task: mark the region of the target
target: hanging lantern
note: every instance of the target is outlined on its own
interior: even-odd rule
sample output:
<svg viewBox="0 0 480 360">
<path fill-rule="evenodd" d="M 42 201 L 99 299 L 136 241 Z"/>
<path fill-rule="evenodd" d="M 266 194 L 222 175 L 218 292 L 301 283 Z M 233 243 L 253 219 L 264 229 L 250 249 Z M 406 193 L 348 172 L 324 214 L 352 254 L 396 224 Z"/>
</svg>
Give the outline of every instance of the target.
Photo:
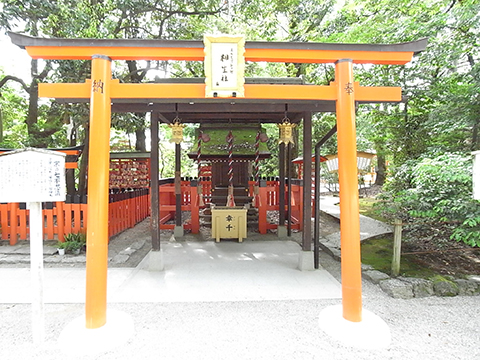
<svg viewBox="0 0 480 360">
<path fill-rule="evenodd" d="M 170 141 L 171 142 L 175 142 L 173 143 L 180 144 L 183 140 L 183 129 L 185 125 L 181 123 L 179 118 L 177 116 L 174 120 L 173 124 L 169 124 L 169 125 L 172 130 L 172 137 Z"/>
<path fill-rule="evenodd" d="M 290 143 L 294 144 L 293 135 L 293 128 L 297 125 L 290 123 L 289 118 L 285 118 L 283 122 L 282 123 L 277 125 L 280 131 L 280 133 L 279 144 L 283 142 L 286 146 Z"/>
<path fill-rule="evenodd" d="M 359 174 L 369 172 L 371 165 L 372 160 L 375 156 L 375 154 L 365 152 L 357 151 L 357 170 Z M 326 161 L 326 165 L 329 172 L 337 172 L 339 168 L 338 161 L 338 154 L 333 155 L 325 155 Z"/>
<path fill-rule="evenodd" d="M 358 172 L 361 173 L 368 173 L 371 169 L 371 164 L 372 160 L 375 156 L 375 154 L 365 152 L 357 151 L 357 164 Z"/>
</svg>

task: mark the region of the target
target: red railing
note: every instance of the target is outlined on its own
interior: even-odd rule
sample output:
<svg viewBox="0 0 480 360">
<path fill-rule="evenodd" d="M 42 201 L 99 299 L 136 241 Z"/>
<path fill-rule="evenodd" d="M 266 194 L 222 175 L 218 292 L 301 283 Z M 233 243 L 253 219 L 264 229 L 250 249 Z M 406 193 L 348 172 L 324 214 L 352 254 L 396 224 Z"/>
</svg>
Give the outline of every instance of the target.
<svg viewBox="0 0 480 360">
<path fill-rule="evenodd" d="M 42 211 L 44 227 L 43 235 L 45 240 L 58 240 L 63 241 L 65 234 L 72 233 L 85 232 L 87 215 L 87 206 L 86 201 L 73 203 L 68 202 L 56 202 L 44 203 Z M 144 219 L 150 214 L 150 207 L 149 193 L 148 189 L 142 189 L 122 193 L 110 194 L 109 215 L 109 236 L 115 235 L 128 228 L 131 228 Z M 1 235 L 1 240 L 9 240 L 10 245 L 15 245 L 18 240 L 29 240 L 29 212 L 24 203 L 9 203 L 7 204 L 0 204 L 0 213 Z"/>
<path fill-rule="evenodd" d="M 174 179 L 165 179 L 160 181 L 159 190 L 159 217 L 160 229 L 174 229 L 175 224 L 171 223 L 167 223 L 171 220 L 175 219 L 176 207 L 176 201 Z M 191 215 L 190 220 L 184 221 L 183 226 L 185 230 L 190 230 L 194 233 L 198 233 L 199 229 L 199 212 L 197 186 L 188 180 L 181 180 L 181 208 L 182 212 L 190 211 Z"/>
<path fill-rule="evenodd" d="M 258 220 L 259 232 L 262 234 L 266 234 L 268 229 L 277 229 L 278 224 L 268 222 L 267 211 L 279 211 L 280 208 L 279 203 L 280 190 L 278 181 L 269 181 L 259 187 L 259 195 L 256 203 L 258 210 L 259 219 Z M 291 229 L 302 230 L 303 208 L 302 204 L 303 194 L 303 186 L 298 183 L 292 184 L 291 209 Z M 289 207 L 285 204 L 285 212 Z M 286 190 L 282 193 L 286 196 Z"/>
<path fill-rule="evenodd" d="M 132 191 L 113 193 L 109 195 L 109 237 L 113 236 L 136 225 L 150 215 L 150 198 L 148 189 L 139 189 Z M 63 241 L 64 235 L 70 233 L 86 232 L 87 206 L 86 201 L 69 202 L 45 203 L 43 211 L 44 223 L 44 238 L 51 240 L 57 239 Z M 25 208 L 25 204 L 11 203 L 0 205 L 1 240 L 9 240 L 12 246 L 19 240 L 27 240 L 29 233 L 29 211 Z M 268 229 L 276 229 L 279 224 L 269 223 L 267 215 L 268 211 L 279 211 L 279 180 L 262 180 L 255 206 L 258 208 L 259 232 L 265 234 Z M 182 222 L 185 230 L 191 230 L 193 234 L 199 232 L 199 197 L 197 191 L 196 181 L 186 180 L 181 181 L 181 212 L 190 212 L 190 218 Z M 159 221 L 161 229 L 172 229 L 176 226 L 171 220 L 175 219 L 176 206 L 175 187 L 173 179 L 161 180 L 159 187 L 159 207 L 160 217 Z M 291 222 L 292 229 L 302 230 L 303 206 L 303 186 L 298 182 L 292 181 Z M 201 181 L 204 203 L 209 204 L 211 197 L 211 181 Z M 254 197 L 254 181 L 249 181 L 249 195 Z M 286 188 L 284 192 L 286 198 Z"/>
<path fill-rule="evenodd" d="M 113 236 L 129 228 L 131 228 L 146 218 L 150 215 L 150 198 L 148 189 L 136 189 L 136 190 L 118 193 L 109 195 L 109 237 Z"/>
</svg>

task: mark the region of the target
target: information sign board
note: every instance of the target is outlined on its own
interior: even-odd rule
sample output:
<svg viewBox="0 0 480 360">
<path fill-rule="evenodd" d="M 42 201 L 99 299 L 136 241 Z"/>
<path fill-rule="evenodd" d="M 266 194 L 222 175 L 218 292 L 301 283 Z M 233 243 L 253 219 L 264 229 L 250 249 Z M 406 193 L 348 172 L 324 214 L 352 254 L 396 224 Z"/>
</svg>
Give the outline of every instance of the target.
<svg viewBox="0 0 480 360">
<path fill-rule="evenodd" d="M 5 153 L 0 156 L 0 182 L 2 185 L 0 188 L 0 202 L 35 202 L 58 201 L 65 201 L 66 194 L 65 183 L 65 154 L 60 152 L 50 151 L 41 149 L 27 148 L 28 149 L 17 150 Z"/>
</svg>

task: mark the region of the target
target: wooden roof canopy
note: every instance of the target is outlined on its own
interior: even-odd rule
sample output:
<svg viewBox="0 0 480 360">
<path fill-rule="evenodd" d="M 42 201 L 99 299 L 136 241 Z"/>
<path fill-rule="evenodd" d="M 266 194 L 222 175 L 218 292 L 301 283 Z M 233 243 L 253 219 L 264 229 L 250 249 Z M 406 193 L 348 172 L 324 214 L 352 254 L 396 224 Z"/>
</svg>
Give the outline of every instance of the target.
<svg viewBox="0 0 480 360">
<path fill-rule="evenodd" d="M 156 111 L 160 113 L 162 122 L 171 122 L 178 113 L 184 123 L 212 123 L 237 122 L 276 123 L 281 122 L 287 112 L 289 119 L 293 122 L 299 122 L 305 112 L 335 112 L 336 87 L 328 86 L 307 85 L 298 83 L 298 79 L 245 79 L 245 98 L 205 98 L 205 85 L 200 77 L 187 79 L 167 79 L 168 83 L 119 84 L 112 89 L 112 112 L 145 112 Z M 113 60 L 171 60 L 204 61 L 204 41 L 192 40 L 101 39 L 81 39 L 37 38 L 9 32 L 9 36 L 14 44 L 26 50 L 33 59 L 66 59 L 89 60 L 96 54 L 106 54 Z M 289 62 L 298 63 L 333 63 L 340 59 L 351 58 L 354 63 L 387 64 L 405 64 L 411 60 L 412 55 L 425 49 L 428 40 L 423 39 L 414 42 L 395 44 L 345 44 L 329 43 L 245 41 L 245 61 Z M 90 86 L 88 81 L 82 84 L 40 84 L 39 91 L 41 97 L 55 98 L 60 102 L 88 102 L 90 97 Z M 365 102 L 371 103 L 373 98 L 383 101 L 399 101 L 398 91 L 382 87 L 363 87 L 355 83 L 356 100 L 360 103 Z"/>
</svg>

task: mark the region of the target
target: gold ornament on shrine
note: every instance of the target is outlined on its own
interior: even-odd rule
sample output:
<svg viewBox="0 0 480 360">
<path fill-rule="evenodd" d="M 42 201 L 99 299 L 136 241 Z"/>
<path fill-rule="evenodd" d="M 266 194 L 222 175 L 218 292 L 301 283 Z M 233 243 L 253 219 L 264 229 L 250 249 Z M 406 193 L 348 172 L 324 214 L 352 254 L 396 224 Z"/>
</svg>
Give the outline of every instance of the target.
<svg viewBox="0 0 480 360">
<path fill-rule="evenodd" d="M 294 124 L 290 123 L 289 119 L 287 118 L 286 117 L 282 123 L 277 125 L 280 131 L 279 145 L 280 143 L 284 143 L 286 146 L 290 143 L 294 144 L 293 135 L 293 128 L 297 126 Z"/>
<path fill-rule="evenodd" d="M 173 124 L 169 124 L 169 125 L 172 130 L 172 137 L 169 142 L 175 142 L 173 143 L 180 144 L 183 140 L 183 129 L 186 125 L 181 123 L 179 118 L 176 118 Z"/>
</svg>

